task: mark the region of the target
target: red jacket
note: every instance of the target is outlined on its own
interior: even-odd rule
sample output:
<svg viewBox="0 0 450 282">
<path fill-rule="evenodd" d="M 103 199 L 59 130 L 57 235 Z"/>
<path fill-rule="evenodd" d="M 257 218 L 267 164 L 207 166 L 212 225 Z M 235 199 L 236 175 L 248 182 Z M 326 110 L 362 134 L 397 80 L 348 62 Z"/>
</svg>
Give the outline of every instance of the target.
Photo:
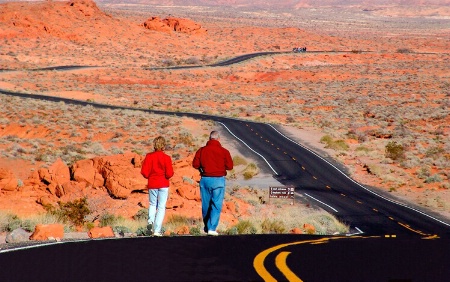
<svg viewBox="0 0 450 282">
<path fill-rule="evenodd" d="M 147 154 L 143 162 L 141 170 L 141 174 L 148 180 L 148 189 L 155 189 L 169 187 L 169 180 L 174 174 L 171 157 L 166 154 L 162 151 L 155 151 Z"/>
<path fill-rule="evenodd" d="M 195 155 L 193 161 L 193 167 L 197 169 L 202 167 L 204 171 L 201 176 L 218 177 L 227 175 L 227 170 L 233 169 L 233 162 L 229 151 L 221 146 L 220 141 L 212 139 L 208 141 L 206 145 L 198 150 Z"/>
</svg>

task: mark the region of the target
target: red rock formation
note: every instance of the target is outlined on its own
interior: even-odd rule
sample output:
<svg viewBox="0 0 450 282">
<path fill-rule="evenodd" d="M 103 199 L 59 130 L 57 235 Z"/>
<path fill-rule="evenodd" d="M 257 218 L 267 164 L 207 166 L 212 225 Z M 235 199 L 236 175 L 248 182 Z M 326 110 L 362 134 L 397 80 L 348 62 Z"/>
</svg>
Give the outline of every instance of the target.
<svg viewBox="0 0 450 282">
<path fill-rule="evenodd" d="M 157 31 L 170 33 L 171 32 L 179 32 L 189 34 L 196 34 L 194 35 L 202 34 L 206 34 L 207 30 L 201 27 L 201 25 L 192 21 L 188 19 L 169 17 L 162 20 L 158 17 L 153 17 L 146 20 L 143 24 L 143 26 L 148 29 Z"/>
<path fill-rule="evenodd" d="M 303 233 L 301 229 L 296 227 L 297 228 L 293 228 L 290 232 L 292 234 L 303 234 Z"/>
<path fill-rule="evenodd" d="M 0 191 L 14 191 L 16 190 L 18 185 L 18 181 L 17 179 L 11 171 L 7 169 L 4 169 L 0 168 Z"/>
<path fill-rule="evenodd" d="M 95 227 L 89 230 L 88 235 L 89 237 L 94 239 L 97 238 L 104 238 L 113 237 L 115 236 L 113 231 L 111 227 L 110 226 L 106 226 L 104 227 Z"/>
<path fill-rule="evenodd" d="M 30 235 L 30 240 L 37 240 L 41 241 L 43 240 L 47 240 L 50 238 L 58 239 L 62 239 L 64 236 L 64 226 L 61 224 L 40 224 L 36 225 L 35 230 L 31 236 Z"/>
<path fill-rule="evenodd" d="M 311 234 L 315 234 L 316 231 L 314 226 L 310 224 L 306 223 L 303 226 L 304 229 L 306 233 Z"/>
<path fill-rule="evenodd" d="M 154 17 L 147 19 L 143 24 L 144 27 L 150 30 L 158 31 L 161 32 L 165 32 L 169 33 L 173 31 L 169 26 L 158 17 Z"/>
<path fill-rule="evenodd" d="M 126 199 L 134 191 L 140 190 L 138 191 L 146 190 L 146 186 L 147 182 L 140 173 L 140 168 L 143 158 L 136 154 L 131 153 L 119 155 L 102 157 L 97 157 L 90 160 L 82 160 L 75 163 L 72 167 L 73 180 L 79 182 L 84 182 L 88 185 L 94 187 L 104 186 L 113 198 Z"/>
</svg>

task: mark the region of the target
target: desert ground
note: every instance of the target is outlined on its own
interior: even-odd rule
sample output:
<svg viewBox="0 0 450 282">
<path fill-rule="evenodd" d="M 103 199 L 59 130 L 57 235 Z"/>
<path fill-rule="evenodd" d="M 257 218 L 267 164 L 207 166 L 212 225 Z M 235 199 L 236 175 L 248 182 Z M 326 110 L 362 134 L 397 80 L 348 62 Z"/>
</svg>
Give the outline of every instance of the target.
<svg viewBox="0 0 450 282">
<path fill-rule="evenodd" d="M 323 155 L 341 163 L 355 180 L 380 191 L 389 192 L 392 197 L 434 213 L 448 221 L 450 217 L 450 55 L 450 12 L 448 6 L 392 6 L 367 9 L 362 6 L 338 7 L 308 7 L 284 10 L 231 9 L 222 7 L 188 6 L 129 5 L 77 0 L 73 1 L 17 2 L 0 3 L 0 88 L 5 90 L 62 97 L 137 108 L 203 113 L 280 124 L 296 139 Z M 68 166 L 81 159 L 132 152 L 143 154 L 150 149 L 151 140 L 161 134 L 170 137 L 171 148 L 168 152 L 180 163 L 189 164 L 196 149 L 204 143 L 207 133 L 217 125 L 193 120 L 95 109 L 91 107 L 73 107 L 0 95 L 0 168 L 9 169 L 23 184 L 30 175 L 42 167 L 49 167 L 60 158 Z M 37 192 L 26 192 L 19 186 L 13 191 L 0 190 L 1 209 L 23 215 L 45 211 L 37 202 Z M 224 67 L 206 66 L 244 54 L 265 51 L 281 52 Z M 123 215 L 129 216 L 138 211 L 145 195 L 133 195 L 128 205 L 121 203 L 115 210 L 130 210 Z M 262 170 L 251 182 L 239 181 L 237 185 L 262 188 L 273 180 Z M 90 66 L 85 68 L 60 71 L 39 69 L 56 66 Z M 236 140 L 224 141 L 234 155 L 240 154 Z M 204 64 L 203 68 L 173 69 L 169 67 Z M 306 53 L 292 53 L 292 47 L 307 47 Z M 247 156 L 250 161 L 259 162 L 255 156 Z"/>
</svg>

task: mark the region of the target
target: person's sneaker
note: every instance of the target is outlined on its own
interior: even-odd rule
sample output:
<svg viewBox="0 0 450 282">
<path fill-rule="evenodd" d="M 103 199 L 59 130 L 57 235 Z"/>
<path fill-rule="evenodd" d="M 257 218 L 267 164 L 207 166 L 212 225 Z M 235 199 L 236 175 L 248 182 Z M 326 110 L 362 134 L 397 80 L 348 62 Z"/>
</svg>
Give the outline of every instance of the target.
<svg viewBox="0 0 450 282">
<path fill-rule="evenodd" d="M 210 236 L 218 236 L 219 235 L 218 232 L 210 230 L 209 230 L 207 234 Z"/>
<path fill-rule="evenodd" d="M 151 223 L 150 222 L 147 226 L 146 235 L 149 236 L 153 235 L 153 224 Z"/>
<path fill-rule="evenodd" d="M 162 233 L 158 232 L 154 232 L 153 236 L 160 237 L 164 236 L 163 235 Z"/>
</svg>

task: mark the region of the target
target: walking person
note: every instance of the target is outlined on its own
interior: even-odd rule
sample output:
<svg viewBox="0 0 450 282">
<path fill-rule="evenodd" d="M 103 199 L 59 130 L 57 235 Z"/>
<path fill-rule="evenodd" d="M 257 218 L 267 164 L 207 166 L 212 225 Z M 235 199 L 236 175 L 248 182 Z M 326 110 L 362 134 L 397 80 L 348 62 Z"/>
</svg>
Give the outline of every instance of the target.
<svg viewBox="0 0 450 282">
<path fill-rule="evenodd" d="M 200 190 L 202 206 L 202 214 L 204 225 L 204 230 L 208 235 L 217 236 L 218 234 L 216 230 L 218 226 L 224 198 L 226 185 L 225 178 L 227 171 L 233 169 L 233 162 L 229 151 L 222 146 L 219 140 L 220 138 L 218 131 L 211 131 L 209 140 L 204 147 L 201 147 L 196 153 L 193 160 L 193 167 L 200 170 L 201 175 L 200 186 Z"/>
<path fill-rule="evenodd" d="M 147 187 L 149 192 L 149 203 L 148 218 L 147 235 L 162 236 L 161 229 L 165 214 L 166 204 L 169 192 L 169 180 L 174 174 L 171 157 L 164 153 L 166 142 L 162 135 L 153 139 L 154 152 L 147 154 L 142 164 L 141 173 L 148 181 Z"/>
</svg>

